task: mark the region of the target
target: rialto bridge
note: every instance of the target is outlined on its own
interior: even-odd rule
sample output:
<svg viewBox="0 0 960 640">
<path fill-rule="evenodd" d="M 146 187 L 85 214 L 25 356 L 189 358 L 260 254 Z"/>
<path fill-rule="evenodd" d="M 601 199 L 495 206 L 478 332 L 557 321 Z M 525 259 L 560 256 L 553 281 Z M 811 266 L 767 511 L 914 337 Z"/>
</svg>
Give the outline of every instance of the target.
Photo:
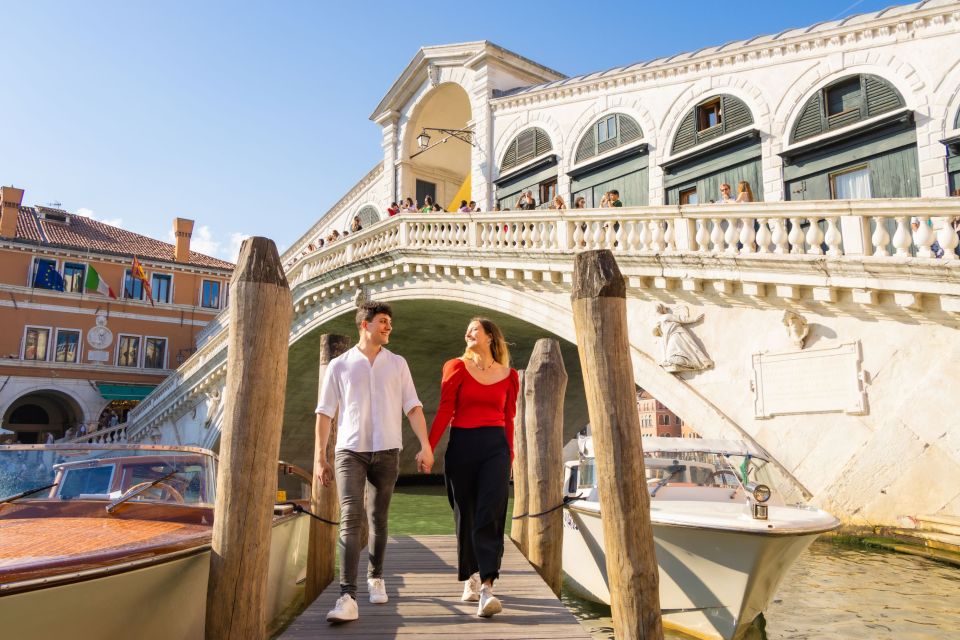
<svg viewBox="0 0 960 640">
<path fill-rule="evenodd" d="M 565 407 L 566 435 L 571 436 L 587 422 L 570 302 L 574 253 L 593 248 L 611 248 L 627 280 L 631 351 L 635 380 L 705 437 L 750 439 L 763 446 L 812 501 L 854 524 L 877 524 L 925 513 L 960 514 L 960 433 L 954 417 L 960 386 L 960 265 L 953 252 L 958 237 L 945 221 L 960 215 L 960 204 L 954 199 L 786 202 L 555 211 L 547 210 L 475 214 L 400 214 L 308 255 L 287 270 L 296 309 L 291 329 L 282 456 L 310 467 L 313 447 L 313 410 L 317 395 L 318 336 L 323 333 L 357 335 L 352 316 L 359 296 L 390 302 L 396 310 L 391 348 L 408 359 L 429 421 L 436 406 L 442 362 L 461 353 L 463 331 L 471 315 L 487 314 L 505 327 L 517 367 L 524 367 L 536 338 L 554 336 L 561 341 L 570 378 Z M 222 421 L 228 316 L 224 313 L 204 331 L 198 351 L 132 413 L 124 429 L 129 440 L 216 446 Z M 686 326 L 714 364 L 703 371 L 671 372 L 663 367 L 663 343 L 653 332 L 661 304 L 680 317 L 703 318 Z M 935 243 L 944 250 L 944 258 L 934 258 Z"/>
</svg>

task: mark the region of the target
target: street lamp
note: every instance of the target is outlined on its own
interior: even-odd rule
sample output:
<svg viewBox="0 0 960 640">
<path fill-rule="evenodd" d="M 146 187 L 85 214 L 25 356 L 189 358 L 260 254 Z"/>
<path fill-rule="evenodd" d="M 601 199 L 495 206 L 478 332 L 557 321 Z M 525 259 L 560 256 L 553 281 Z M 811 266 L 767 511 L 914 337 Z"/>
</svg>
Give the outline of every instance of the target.
<svg viewBox="0 0 960 640">
<path fill-rule="evenodd" d="M 451 138 L 455 138 L 475 147 L 472 137 L 473 133 L 472 129 L 455 129 L 424 127 L 416 139 L 417 144 L 420 150 L 410 156 L 412 158 L 423 153 L 436 146 L 445 142 Z M 427 132 L 432 131 L 438 132 L 444 137 L 430 145 L 431 137 Z"/>
<path fill-rule="evenodd" d="M 417 138 L 417 143 L 421 151 L 423 151 L 427 149 L 429 145 L 430 137 L 426 132 L 425 128 Z"/>
</svg>

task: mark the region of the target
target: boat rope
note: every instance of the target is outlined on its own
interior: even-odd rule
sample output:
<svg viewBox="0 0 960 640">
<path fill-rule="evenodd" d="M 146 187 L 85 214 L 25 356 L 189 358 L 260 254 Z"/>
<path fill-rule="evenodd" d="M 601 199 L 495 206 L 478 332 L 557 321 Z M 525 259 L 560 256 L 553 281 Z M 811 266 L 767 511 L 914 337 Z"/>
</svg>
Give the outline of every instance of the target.
<svg viewBox="0 0 960 640">
<path fill-rule="evenodd" d="M 582 494 L 578 494 L 575 496 L 565 496 L 560 504 L 547 510 L 533 514 L 526 513 L 512 517 L 512 520 L 516 520 L 524 518 L 535 518 L 540 517 L 562 508 L 571 502 L 583 498 Z"/>
<path fill-rule="evenodd" d="M 288 505 L 293 507 L 293 511 L 297 513 L 303 513 L 321 522 L 334 526 L 339 526 L 340 522 L 325 519 L 315 514 L 296 503 L 292 502 L 276 503 L 279 505 Z"/>
</svg>

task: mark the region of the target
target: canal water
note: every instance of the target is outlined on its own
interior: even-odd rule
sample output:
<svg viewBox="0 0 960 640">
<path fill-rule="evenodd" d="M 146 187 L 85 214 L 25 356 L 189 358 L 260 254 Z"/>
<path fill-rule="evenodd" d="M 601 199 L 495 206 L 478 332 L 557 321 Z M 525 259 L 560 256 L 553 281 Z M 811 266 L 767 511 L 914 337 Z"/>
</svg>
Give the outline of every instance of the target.
<svg viewBox="0 0 960 640">
<path fill-rule="evenodd" d="M 766 614 L 749 632 L 746 640 L 935 640 L 960 637 L 960 568 L 909 555 L 845 545 L 823 538 L 813 544 L 788 573 Z M 391 534 L 452 534 L 454 526 L 443 487 L 401 487 L 397 488 L 391 508 Z M 564 590 L 563 601 L 595 639 L 614 638 L 609 608 L 576 598 Z M 668 630 L 664 635 L 672 640 L 689 640 L 689 636 Z"/>
</svg>

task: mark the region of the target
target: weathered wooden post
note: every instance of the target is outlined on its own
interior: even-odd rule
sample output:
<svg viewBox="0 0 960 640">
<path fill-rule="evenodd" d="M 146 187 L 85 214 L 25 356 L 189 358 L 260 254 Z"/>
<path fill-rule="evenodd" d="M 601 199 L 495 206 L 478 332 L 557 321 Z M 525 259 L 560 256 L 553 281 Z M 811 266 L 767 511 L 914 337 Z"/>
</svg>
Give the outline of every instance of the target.
<svg viewBox="0 0 960 640">
<path fill-rule="evenodd" d="M 574 321 L 596 458 L 607 570 L 615 635 L 618 640 L 663 639 L 658 587 L 658 571 L 649 512 L 649 504 L 627 328 L 625 281 L 610 250 L 580 252 L 575 259 L 572 295 Z"/>
<path fill-rule="evenodd" d="M 530 515 L 527 519 L 528 559 L 558 597 L 561 587 L 563 518 L 562 509 L 552 509 L 562 503 L 563 487 L 563 465 L 562 458 L 563 436 L 563 400 L 568 378 L 563 362 L 559 344 L 555 339 L 542 338 L 537 341 L 524 376 L 525 419 L 527 448 L 528 508 Z"/>
<path fill-rule="evenodd" d="M 245 640 L 266 637 L 266 595 L 272 515 L 277 483 L 277 468 L 287 373 L 287 355 L 292 309 L 291 295 L 275 244 L 267 238 L 253 237 L 243 242 L 231 285 L 224 423 L 222 429 L 206 612 L 206 638 L 216 640 L 230 639 Z"/>
<path fill-rule="evenodd" d="M 524 556 L 528 555 L 527 517 L 521 517 L 528 513 L 529 506 L 528 493 L 526 428 L 525 430 L 525 371 L 519 371 L 520 388 L 518 396 L 519 400 L 514 424 L 513 501 L 513 518 L 510 537 Z"/>
<path fill-rule="evenodd" d="M 313 602 L 334 578 L 336 557 L 337 527 L 311 518 L 310 526 L 307 573 L 305 588 L 305 605 Z M 320 517 L 333 522 L 338 521 L 338 493 L 335 481 L 328 487 L 323 487 L 317 474 L 319 469 L 321 443 L 315 440 L 314 468 L 311 497 L 311 511 Z M 320 339 L 318 398 L 328 365 L 335 358 L 350 349 L 350 339 L 346 336 L 335 334 L 322 334 Z M 332 422 L 329 440 L 326 446 L 326 459 L 333 466 L 337 433 L 336 418 Z"/>
</svg>

